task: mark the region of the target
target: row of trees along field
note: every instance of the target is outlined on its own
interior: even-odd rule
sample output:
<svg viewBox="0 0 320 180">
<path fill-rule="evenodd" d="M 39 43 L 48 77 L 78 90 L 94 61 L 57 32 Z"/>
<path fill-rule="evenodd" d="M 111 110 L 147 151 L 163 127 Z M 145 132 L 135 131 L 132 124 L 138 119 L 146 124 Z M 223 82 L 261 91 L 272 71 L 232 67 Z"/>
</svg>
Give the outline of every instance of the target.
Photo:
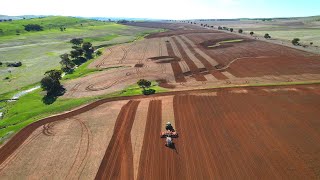
<svg viewBox="0 0 320 180">
<path fill-rule="evenodd" d="M 223 27 L 219 26 L 218 29 L 219 30 L 224 30 L 232 32 L 235 30 L 233 28 Z M 267 33 L 264 35 L 264 38 L 269 39 L 272 37 Z M 238 29 L 238 33 L 242 34 L 244 32 L 243 29 Z M 254 34 L 254 32 L 252 31 L 249 33 L 252 37 Z"/>
<path fill-rule="evenodd" d="M 73 44 L 72 49 L 69 54 L 67 53 L 60 55 L 61 60 L 60 63 L 62 66 L 61 70 L 66 73 L 71 73 L 77 65 L 78 66 L 87 61 L 93 58 L 94 48 L 90 42 L 84 42 L 82 38 L 75 38 L 69 41 Z M 98 55 L 100 55 L 99 52 Z"/>
<path fill-rule="evenodd" d="M 50 104 L 55 101 L 56 97 L 64 94 L 65 90 L 61 84 L 60 82 L 61 78 L 62 72 L 68 73 L 72 73 L 78 65 L 79 66 L 86 62 L 94 57 L 94 48 L 90 42 L 84 42 L 82 38 L 75 38 L 69 41 L 72 45 L 72 49 L 69 54 L 67 53 L 60 55 L 61 60 L 60 62 L 61 66 L 61 70 L 52 70 L 48 71 L 44 74 L 45 76 L 41 81 L 41 85 L 42 89 L 46 91 L 47 93 L 45 97 L 43 99 L 44 103 L 49 104 Z M 97 51 L 96 55 L 98 56 L 102 54 L 102 52 L 101 51 Z"/>
<path fill-rule="evenodd" d="M 218 26 L 218 30 L 224 30 L 232 32 L 235 30 L 233 28 L 223 27 L 225 26 L 221 27 L 223 26 Z M 201 24 L 203 23 L 199 24 L 204 27 L 207 27 L 214 28 L 214 26 L 211 26 L 207 24 Z M 185 21 L 181 21 L 181 22 L 193 24 L 198 24 L 195 22 Z M 270 39 L 271 37 L 268 33 L 263 36 L 267 39 Z M 238 29 L 238 33 L 240 33 L 240 34 L 244 32 L 243 29 Z M 254 35 L 254 33 L 252 30 L 249 34 L 252 36 Z"/>
</svg>

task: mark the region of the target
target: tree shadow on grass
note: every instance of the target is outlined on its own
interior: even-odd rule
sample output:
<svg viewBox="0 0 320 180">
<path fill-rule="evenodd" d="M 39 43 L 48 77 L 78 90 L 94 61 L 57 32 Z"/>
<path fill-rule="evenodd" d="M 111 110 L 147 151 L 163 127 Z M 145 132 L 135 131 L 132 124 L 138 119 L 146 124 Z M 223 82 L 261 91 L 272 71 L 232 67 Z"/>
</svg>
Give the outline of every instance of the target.
<svg viewBox="0 0 320 180">
<path fill-rule="evenodd" d="M 53 93 L 47 93 L 42 99 L 43 103 L 47 105 L 53 104 L 57 99 L 58 97 L 63 95 L 64 94 L 66 90 L 65 88 L 61 86 L 60 89 L 59 89 Z"/>
</svg>

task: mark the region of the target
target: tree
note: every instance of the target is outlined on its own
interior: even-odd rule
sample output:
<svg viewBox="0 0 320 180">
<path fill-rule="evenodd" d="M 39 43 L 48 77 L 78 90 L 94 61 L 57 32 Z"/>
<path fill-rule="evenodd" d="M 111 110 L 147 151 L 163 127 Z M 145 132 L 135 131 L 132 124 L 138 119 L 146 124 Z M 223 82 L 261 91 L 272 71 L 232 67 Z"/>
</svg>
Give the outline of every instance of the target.
<svg viewBox="0 0 320 180">
<path fill-rule="evenodd" d="M 80 48 L 76 49 L 75 49 L 71 51 L 70 50 L 70 54 L 71 58 L 76 59 L 83 55 L 83 50 Z"/>
<path fill-rule="evenodd" d="M 60 56 L 61 59 L 60 64 L 63 66 L 62 69 L 64 72 L 69 72 L 74 68 L 75 64 L 74 62 L 69 59 L 69 55 L 67 54 L 63 54 L 61 55 Z"/>
<path fill-rule="evenodd" d="M 310 42 L 311 47 L 313 44 L 313 42 Z"/>
<path fill-rule="evenodd" d="M 264 38 L 269 39 L 272 37 L 267 33 L 264 35 Z"/>
<path fill-rule="evenodd" d="M 151 85 L 151 82 L 147 80 L 143 79 L 140 79 L 137 83 L 141 89 L 142 87 L 144 92 L 146 89 L 147 87 L 148 89 Z"/>
<path fill-rule="evenodd" d="M 37 24 L 27 24 L 29 25 L 24 25 L 24 29 L 29 32 L 30 31 L 43 31 L 43 27 Z"/>
<path fill-rule="evenodd" d="M 299 44 L 300 39 L 299 38 L 295 38 L 292 40 L 292 44 L 296 46 L 296 45 L 300 45 Z"/>
<path fill-rule="evenodd" d="M 241 29 L 238 30 L 239 33 L 243 33 L 243 30 Z"/>
<path fill-rule="evenodd" d="M 61 78 L 62 72 L 59 70 L 48 70 L 50 71 L 46 71 L 44 75 L 48 76 L 57 81 L 57 80 L 61 80 L 62 76 Z"/>
<path fill-rule="evenodd" d="M 71 43 L 76 46 L 80 46 L 83 42 L 83 39 L 81 38 L 74 38 L 70 40 L 70 44 Z"/>
<path fill-rule="evenodd" d="M 96 53 L 97 56 L 101 56 L 102 54 L 102 53 L 99 49 Z"/>
<path fill-rule="evenodd" d="M 230 32 L 233 32 L 234 29 L 232 28 L 230 28 Z"/>
<path fill-rule="evenodd" d="M 61 79 L 61 71 L 57 70 L 49 70 L 51 71 L 47 71 L 44 75 L 46 76 L 41 80 L 41 86 L 43 90 L 47 91 L 47 96 L 52 96 L 57 95 L 62 92 L 60 91 L 63 89 L 62 85 L 61 85 L 59 80 Z"/>
<path fill-rule="evenodd" d="M 84 52 L 85 56 L 87 59 L 91 59 L 92 57 L 93 52 L 94 54 L 94 49 L 91 43 L 89 42 L 85 42 L 82 44 L 82 48 Z"/>
<path fill-rule="evenodd" d="M 151 85 L 151 82 L 147 80 L 143 79 L 141 79 L 136 83 L 140 86 L 139 87 L 143 88 L 142 94 L 143 93 L 145 95 L 150 95 L 155 93 L 155 90 L 153 89 L 149 89 Z"/>
<path fill-rule="evenodd" d="M 254 34 L 254 32 L 251 31 L 250 34 L 252 37 Z"/>
<path fill-rule="evenodd" d="M 218 28 L 218 30 L 222 30 L 223 29 L 220 25 Z"/>
</svg>

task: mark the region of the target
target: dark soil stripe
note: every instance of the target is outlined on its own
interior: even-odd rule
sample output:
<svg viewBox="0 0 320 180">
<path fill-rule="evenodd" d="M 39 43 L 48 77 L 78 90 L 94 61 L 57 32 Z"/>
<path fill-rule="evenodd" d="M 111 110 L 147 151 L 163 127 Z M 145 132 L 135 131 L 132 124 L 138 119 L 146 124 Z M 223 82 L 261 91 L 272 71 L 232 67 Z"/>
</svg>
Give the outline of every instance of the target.
<svg viewBox="0 0 320 180">
<path fill-rule="evenodd" d="M 109 144 L 96 176 L 95 179 L 133 179 L 133 158 L 132 153 L 131 137 L 130 135 L 134 120 L 137 109 L 140 101 L 130 101 L 125 105 L 123 106 L 119 114 L 115 124 L 114 133 Z"/>
<path fill-rule="evenodd" d="M 183 74 L 183 72 L 178 62 L 172 62 L 170 63 L 173 70 L 174 75 L 175 79 L 176 82 L 178 83 L 183 82 L 187 82 Z M 167 52 L 168 50 L 168 55 L 172 57 L 176 57 L 175 56 L 171 43 L 170 45 L 170 42 L 166 42 Z"/>
<path fill-rule="evenodd" d="M 198 81 L 206 81 L 206 79 L 201 73 L 200 75 L 200 71 L 199 69 L 196 65 L 190 58 L 184 50 L 181 44 L 177 41 L 176 37 L 172 37 L 173 41 L 174 41 L 178 48 L 178 50 L 179 50 L 183 60 L 185 60 L 185 61 L 193 75 L 194 78 Z"/>
</svg>

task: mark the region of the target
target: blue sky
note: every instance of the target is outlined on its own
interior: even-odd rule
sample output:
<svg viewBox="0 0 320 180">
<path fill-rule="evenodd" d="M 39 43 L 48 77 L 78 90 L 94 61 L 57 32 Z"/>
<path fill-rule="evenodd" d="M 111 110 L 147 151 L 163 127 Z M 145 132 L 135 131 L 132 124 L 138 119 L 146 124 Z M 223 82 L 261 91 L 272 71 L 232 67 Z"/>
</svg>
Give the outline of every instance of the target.
<svg viewBox="0 0 320 180">
<path fill-rule="evenodd" d="M 220 18 L 236 18 L 287 17 L 320 15 L 320 0 L 160 0 L 156 1 L 150 0 L 91 0 L 87 1 L 81 0 L 18 0 L 14 1 L 10 0 L 1 0 L 0 14 L 11 15 L 55 15 L 97 17 L 121 17 L 144 18 L 173 19 Z"/>
</svg>

